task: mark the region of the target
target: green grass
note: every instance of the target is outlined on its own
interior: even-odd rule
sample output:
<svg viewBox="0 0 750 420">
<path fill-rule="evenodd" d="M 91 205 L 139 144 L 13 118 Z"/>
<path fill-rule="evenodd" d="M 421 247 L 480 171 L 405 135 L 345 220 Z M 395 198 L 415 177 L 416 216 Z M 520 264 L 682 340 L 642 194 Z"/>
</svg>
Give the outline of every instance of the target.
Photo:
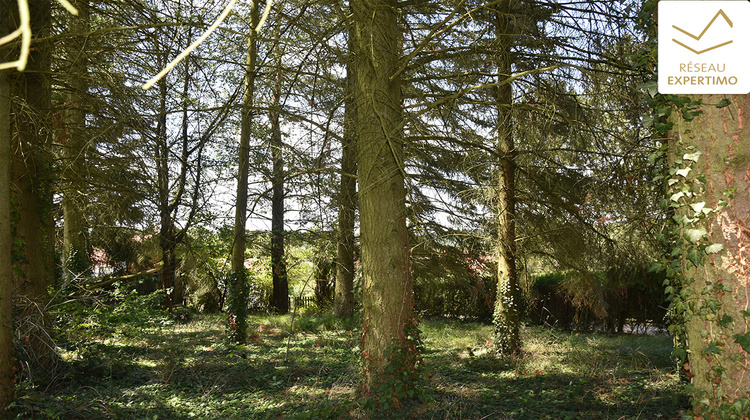
<svg viewBox="0 0 750 420">
<path fill-rule="evenodd" d="M 20 418 L 111 419 L 243 419 L 383 417 L 381 412 L 363 410 L 356 399 L 359 382 L 359 331 L 329 315 L 296 316 L 295 332 L 289 335 L 290 316 L 253 316 L 249 319 L 252 343 L 242 347 L 225 344 L 223 316 L 196 316 L 187 324 L 161 322 L 134 329 L 111 324 L 104 328 L 93 321 L 85 326 L 71 329 L 57 378 L 50 384 L 22 383 L 15 409 Z M 492 326 L 445 320 L 429 320 L 422 323 L 429 402 L 413 405 L 393 418 L 460 419 L 562 419 L 566 418 L 617 419 L 678 418 L 686 402 L 685 391 L 670 362 L 671 340 L 666 336 L 607 336 L 592 334 L 574 334 L 533 327 L 523 327 L 524 355 L 514 360 L 498 361 L 491 353 Z"/>
</svg>

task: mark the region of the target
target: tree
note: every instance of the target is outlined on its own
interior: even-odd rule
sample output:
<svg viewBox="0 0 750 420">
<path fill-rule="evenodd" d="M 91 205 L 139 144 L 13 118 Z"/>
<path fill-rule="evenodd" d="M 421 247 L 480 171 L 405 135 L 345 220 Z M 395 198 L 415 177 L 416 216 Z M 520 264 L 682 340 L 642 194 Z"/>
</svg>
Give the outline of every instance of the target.
<svg viewBox="0 0 750 420">
<path fill-rule="evenodd" d="M 678 230 L 677 243 L 684 251 L 682 262 L 682 291 L 673 300 L 673 309 L 684 313 L 686 346 L 689 364 L 685 366 L 694 388 L 694 414 L 703 418 L 745 418 L 750 410 L 750 374 L 750 335 L 748 324 L 750 301 L 748 250 L 750 246 L 750 179 L 748 156 L 750 149 L 750 127 L 742 121 L 750 105 L 750 95 L 736 95 L 730 96 L 708 95 L 690 98 L 692 103 L 699 102 L 702 113 L 689 123 L 679 118 L 670 141 L 670 154 L 675 165 L 670 178 L 670 202 L 677 211 Z"/>
<path fill-rule="evenodd" d="M 418 358 L 416 341 L 417 337 L 412 305 L 412 288 L 410 268 L 410 253 L 408 241 L 402 123 L 403 119 L 400 75 L 397 71 L 400 63 L 400 37 L 397 19 L 398 12 L 395 0 L 352 1 L 354 62 L 357 81 L 354 96 L 356 103 L 358 148 L 360 223 L 363 269 L 362 290 L 363 318 L 361 351 L 365 363 L 363 385 L 366 393 L 376 393 L 385 381 L 403 382 L 394 388 L 388 387 L 388 392 L 393 389 L 407 390 L 413 386 L 413 374 Z M 388 371 L 404 373 L 398 376 L 389 376 Z M 379 395 L 390 400 L 391 395 Z"/>
<path fill-rule="evenodd" d="M 52 45 L 49 41 L 33 42 L 26 71 L 11 74 L 11 94 L 19 100 L 11 102 L 13 118 L 12 127 L 16 140 L 12 143 L 11 158 L 11 171 L 16 203 L 13 238 L 18 247 L 14 249 L 14 295 L 23 306 L 18 323 L 29 338 L 28 345 L 24 350 L 32 361 L 31 366 L 40 373 L 50 374 L 57 359 L 54 342 L 49 331 L 51 327 L 46 312 L 49 300 L 48 287 L 54 283 L 54 257 L 53 250 L 54 226 L 52 222 L 52 199 L 54 176 L 52 172 L 51 133 L 49 129 L 51 104 L 50 62 Z M 51 23 L 50 1 L 33 0 L 29 2 L 31 30 L 36 39 L 50 35 Z"/>
<path fill-rule="evenodd" d="M 498 3 L 496 22 L 496 36 L 498 41 L 497 56 L 498 85 L 497 90 L 498 117 L 497 122 L 497 144 L 499 161 L 496 213 L 498 233 L 498 286 L 494 317 L 495 331 L 495 345 L 498 352 L 503 355 L 514 355 L 520 352 L 520 336 L 519 291 L 516 266 L 516 236 L 515 225 L 516 221 L 515 172 L 517 152 L 514 145 L 513 134 L 511 75 L 511 44 L 513 29 L 510 5 L 510 1 L 505 0 Z"/>
<path fill-rule="evenodd" d="M 338 230 L 335 283 L 334 310 L 337 315 L 344 318 L 352 316 L 354 311 L 354 302 L 353 285 L 355 272 L 354 255 L 356 196 L 357 150 L 356 129 L 357 114 L 356 114 L 354 93 L 357 84 L 355 70 L 353 61 L 354 57 L 350 54 L 347 59 L 346 68 L 345 108 L 343 134 L 341 142 L 342 157 L 341 155 L 339 198 Z M 351 52 L 352 36 L 348 37 Z"/>
<path fill-rule="evenodd" d="M 143 114 L 131 116 L 138 122 L 138 133 L 148 140 L 142 158 L 151 178 L 150 197 L 158 216 L 158 236 L 162 262 L 160 274 L 162 287 L 166 293 L 166 306 L 171 310 L 173 304 L 183 302 L 185 289 L 181 278 L 176 275 L 178 264 L 177 247 L 184 243 L 190 228 L 207 216 L 203 211 L 210 197 L 206 190 L 211 174 L 206 167 L 210 159 L 210 143 L 228 117 L 235 94 L 226 98 L 217 92 L 210 83 L 220 70 L 218 66 L 204 66 L 200 72 L 193 71 L 202 63 L 197 53 L 179 64 L 170 75 L 159 80 L 155 88 L 144 94 L 139 90 L 138 111 Z M 144 11 L 151 22 L 158 21 L 160 13 L 166 13 L 166 17 L 172 21 L 184 23 L 190 14 L 192 22 L 182 31 L 179 25 L 162 25 L 150 30 L 145 26 L 143 38 L 134 45 L 142 56 L 140 63 L 135 60 L 127 65 L 127 69 L 138 69 L 153 74 L 168 64 L 171 56 L 179 53 L 191 42 L 197 27 L 203 24 L 199 12 L 206 11 L 189 2 L 171 2 L 158 9 Z"/>
<path fill-rule="evenodd" d="M 6 406 L 15 396 L 15 382 L 12 307 L 13 307 L 13 285 L 11 259 L 11 198 L 10 194 L 11 174 L 11 133 L 10 120 L 11 116 L 9 70 L 0 70 L 0 417 L 4 416 Z M 8 27 L 9 15 L 6 2 L 0 6 L 0 38 L 10 32 Z M 4 63 L 6 57 L 1 57 Z"/>
<path fill-rule="evenodd" d="M 77 35 L 68 42 L 66 56 L 70 58 L 66 74 L 69 80 L 69 91 L 66 96 L 67 116 L 63 118 L 64 128 L 58 136 L 58 142 L 62 146 L 61 159 L 62 170 L 60 176 L 61 191 L 63 196 L 61 203 L 64 221 L 62 255 L 63 277 L 66 281 L 71 281 L 89 269 L 89 252 L 83 190 L 84 185 L 78 172 L 86 167 L 86 150 L 89 140 L 86 130 L 86 104 L 88 59 L 89 51 L 86 45 L 87 35 L 90 29 L 88 0 L 79 0 L 74 3 L 78 11 L 78 16 L 69 18 L 71 31 Z"/>
<path fill-rule="evenodd" d="M 246 232 L 250 143 L 253 109 L 253 99 L 255 92 L 255 86 L 257 50 L 257 41 L 255 31 L 259 17 L 258 5 L 256 1 L 251 2 L 249 33 L 247 39 L 248 44 L 246 56 L 245 71 L 243 80 L 244 88 L 241 112 L 241 126 L 238 162 L 237 189 L 235 208 L 234 230 L 232 248 L 232 270 L 228 293 L 230 300 L 230 313 L 235 319 L 236 332 L 232 333 L 235 337 L 235 342 L 244 343 L 246 339 L 245 311 L 247 310 L 247 280 L 245 270 Z"/>
<path fill-rule="evenodd" d="M 275 64 L 274 79 L 272 89 L 272 100 L 269 111 L 269 118 L 271 129 L 271 139 L 270 144 L 272 160 L 271 179 L 272 184 L 271 213 L 271 234 L 270 245 L 273 289 L 271 299 L 271 308 L 278 313 L 283 314 L 289 312 L 289 291 L 284 243 L 284 204 L 285 200 L 284 181 L 285 175 L 284 171 L 283 144 L 280 121 L 281 104 L 282 72 L 281 64 L 283 54 L 279 32 L 280 28 L 277 24 L 275 31 L 273 53 Z"/>
<path fill-rule="evenodd" d="M 419 233 L 421 253 L 445 245 L 465 247 L 486 256 L 490 247 L 496 249 L 499 265 L 498 297 L 505 294 L 507 303 L 517 299 L 519 277 L 523 259 L 536 258 L 567 266 L 574 262 L 566 256 L 587 257 L 578 268 L 585 272 L 605 269 L 613 242 L 598 217 L 611 216 L 612 188 L 600 188 L 612 183 L 612 172 L 624 159 L 639 134 L 631 128 L 633 109 L 638 107 L 593 110 L 594 104 L 633 92 L 629 80 L 618 85 L 606 79 L 612 75 L 628 76 L 627 51 L 623 52 L 627 31 L 625 7 L 618 3 L 590 2 L 548 5 L 524 1 L 487 3 L 474 7 L 465 4 L 435 3 L 403 6 L 420 13 L 405 14 L 406 45 L 414 45 L 405 77 L 407 156 L 409 179 L 419 186 L 410 192 L 410 228 Z M 498 300 L 499 329 L 495 339 L 499 350 L 517 338 L 518 317 Z M 590 90 L 585 85 L 598 87 L 611 84 L 620 89 L 601 98 L 604 89 Z M 467 233 L 480 237 L 476 240 L 459 239 Z M 448 225 L 431 215 L 440 214 L 449 221 Z M 570 16 L 574 16 L 578 25 L 569 25 Z M 575 242 L 591 246 L 566 247 Z M 588 207 L 585 213 L 579 211 L 583 204 Z M 607 175 L 597 179 L 591 173 Z"/>
</svg>

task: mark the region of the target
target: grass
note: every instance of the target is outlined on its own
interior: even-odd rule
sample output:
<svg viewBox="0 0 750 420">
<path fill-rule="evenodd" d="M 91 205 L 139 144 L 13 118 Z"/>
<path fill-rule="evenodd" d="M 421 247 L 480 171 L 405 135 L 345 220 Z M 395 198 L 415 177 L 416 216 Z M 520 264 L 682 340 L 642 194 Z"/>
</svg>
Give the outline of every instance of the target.
<svg viewBox="0 0 750 420">
<path fill-rule="evenodd" d="M 251 343 L 243 347 L 225 344 L 223 316 L 195 316 L 189 323 L 158 322 L 135 328 L 115 324 L 103 328 L 94 321 L 68 331 L 70 339 L 61 351 L 63 362 L 55 379 L 49 384 L 22 383 L 14 409 L 20 418 L 107 419 L 243 419 L 383 417 L 382 413 L 363 410 L 356 400 L 359 378 L 358 330 L 329 315 L 296 317 L 294 334 L 289 332 L 290 316 L 251 316 Z M 492 356 L 490 325 L 446 320 L 428 320 L 422 323 L 429 401 L 393 417 L 402 418 L 411 412 L 414 418 L 443 419 L 562 419 L 566 418 L 617 419 L 679 418 L 687 402 L 685 391 L 670 362 L 671 340 L 668 336 L 615 336 L 569 333 L 534 327 L 523 327 L 524 355 L 514 360 L 501 361 Z"/>
</svg>

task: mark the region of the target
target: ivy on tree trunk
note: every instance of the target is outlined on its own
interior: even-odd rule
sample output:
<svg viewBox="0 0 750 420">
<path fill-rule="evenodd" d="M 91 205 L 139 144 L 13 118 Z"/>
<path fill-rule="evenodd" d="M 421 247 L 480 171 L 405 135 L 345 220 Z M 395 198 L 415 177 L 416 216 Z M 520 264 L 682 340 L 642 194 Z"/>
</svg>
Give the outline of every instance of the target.
<svg viewBox="0 0 750 420">
<path fill-rule="evenodd" d="M 494 315 L 495 333 L 495 347 L 499 355 L 514 355 L 520 352 L 519 318 L 517 272 L 516 268 L 515 193 L 515 182 L 516 152 L 512 132 L 512 93 L 510 81 L 511 73 L 511 36 L 512 26 L 509 0 L 499 2 L 497 7 L 496 24 L 496 36 L 499 45 L 497 55 L 498 76 L 497 99 L 498 112 L 497 131 L 497 146 L 500 159 L 498 173 L 497 200 L 495 209 L 498 229 L 498 289 Z"/>
<path fill-rule="evenodd" d="M 750 126 L 746 120 L 750 107 L 750 95 L 708 95 L 695 98 L 701 103 L 699 115 L 689 122 L 679 119 L 670 142 L 672 163 L 683 167 L 671 174 L 669 195 L 672 207 L 676 207 L 677 239 L 682 245 L 682 295 L 688 362 L 685 368 L 694 388 L 694 415 L 706 418 L 745 418 L 750 410 L 750 286 L 750 227 Z"/>
<path fill-rule="evenodd" d="M 395 0 L 381 0 L 369 2 L 352 2 L 354 47 L 356 80 L 355 96 L 357 115 L 357 123 L 360 224 L 363 271 L 362 288 L 363 317 L 361 350 L 364 361 L 363 384 L 364 392 L 386 401 L 402 399 L 413 386 L 417 350 L 415 342 L 410 254 L 406 221 L 406 205 L 401 81 L 397 73 L 401 53 L 397 6 Z"/>
</svg>

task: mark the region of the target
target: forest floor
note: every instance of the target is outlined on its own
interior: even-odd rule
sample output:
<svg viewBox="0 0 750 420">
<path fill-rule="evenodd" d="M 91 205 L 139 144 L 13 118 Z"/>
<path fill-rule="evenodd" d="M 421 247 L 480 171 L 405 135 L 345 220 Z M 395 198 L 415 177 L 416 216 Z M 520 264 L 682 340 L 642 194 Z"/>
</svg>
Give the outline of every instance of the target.
<svg viewBox="0 0 750 420">
<path fill-rule="evenodd" d="M 684 385 L 680 381 L 670 357 L 672 343 L 669 335 L 607 335 L 572 333 L 531 326 L 523 327 L 524 355 L 512 361 L 499 361 L 490 354 L 492 325 L 451 320 L 424 320 L 420 326 L 424 343 L 425 380 L 424 402 L 411 404 L 397 413 L 365 407 L 356 398 L 359 379 L 359 333 L 328 314 L 296 316 L 294 333 L 289 333 L 291 316 L 250 316 L 251 343 L 243 347 L 225 343 L 225 321 L 223 315 L 194 315 L 183 321 L 144 311 L 141 315 L 104 308 L 97 311 L 86 309 L 69 316 L 60 350 L 62 360 L 53 380 L 23 380 L 14 409 L 19 418 L 105 419 L 244 419 L 387 418 L 450 419 L 631 419 L 680 418 L 688 402 Z"/>
</svg>

